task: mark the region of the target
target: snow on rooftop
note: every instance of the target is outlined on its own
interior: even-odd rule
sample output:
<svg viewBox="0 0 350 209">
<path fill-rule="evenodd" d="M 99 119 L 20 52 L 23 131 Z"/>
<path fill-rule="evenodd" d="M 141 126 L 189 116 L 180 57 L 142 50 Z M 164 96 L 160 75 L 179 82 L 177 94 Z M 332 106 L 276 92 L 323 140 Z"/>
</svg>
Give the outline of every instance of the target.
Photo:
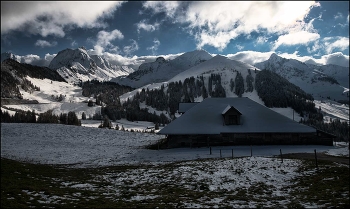
<svg viewBox="0 0 350 209">
<path fill-rule="evenodd" d="M 175 120 L 158 132 L 160 134 L 167 134 L 165 135 L 174 134 L 210 134 L 233 133 L 266 133 L 270 132 L 279 133 L 286 133 L 284 132 L 293 133 L 312 133 L 316 132 L 316 129 L 299 123 L 292 120 L 248 98 L 208 98 L 190 109 L 182 116 Z M 223 125 L 222 111 L 228 105 L 240 110 L 241 115 L 241 121 L 240 125 Z"/>
<path fill-rule="evenodd" d="M 231 107 L 229 104 L 222 112 L 223 116 Z"/>
</svg>

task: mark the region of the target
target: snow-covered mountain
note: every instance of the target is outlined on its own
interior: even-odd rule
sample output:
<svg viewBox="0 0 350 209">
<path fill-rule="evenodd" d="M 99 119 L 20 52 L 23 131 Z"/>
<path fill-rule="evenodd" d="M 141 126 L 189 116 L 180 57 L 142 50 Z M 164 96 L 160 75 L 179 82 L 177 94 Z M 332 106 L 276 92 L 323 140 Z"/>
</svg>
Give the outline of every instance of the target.
<svg viewBox="0 0 350 209">
<path fill-rule="evenodd" d="M 84 81 L 96 79 L 102 81 L 108 81 L 115 77 L 128 75 L 128 74 L 133 72 L 133 69 L 126 66 L 111 66 L 107 60 L 97 55 L 89 55 L 84 47 L 76 49 L 66 49 L 59 52 L 53 59 L 49 64 L 49 68 L 57 71 L 66 81 L 71 82 L 77 82 L 80 80 Z"/>
<path fill-rule="evenodd" d="M 129 98 L 130 100 L 137 92 L 141 92 L 143 88 L 151 90 L 154 89 L 159 89 L 163 85 L 165 86 L 165 90 L 169 83 L 174 82 L 182 82 L 187 78 L 193 77 L 196 78 L 203 76 L 204 86 L 208 87 L 209 83 L 209 77 L 213 74 L 219 74 L 221 77 L 221 83 L 225 91 L 227 97 L 238 97 L 230 88 L 230 79 L 235 80 L 236 76 L 238 72 L 242 75 L 244 82 L 246 85 L 246 78 L 250 71 L 253 78 L 255 79 L 256 73 L 261 70 L 249 64 L 234 60 L 229 59 L 226 57 L 219 55 L 217 55 L 206 61 L 200 63 L 186 70 L 163 82 L 153 83 L 147 84 L 143 86 L 125 94 L 120 97 L 121 102 L 125 101 Z M 257 102 L 263 104 L 261 100 L 258 96 L 256 90 L 251 91 L 253 92 L 244 92 L 242 96 L 244 97 L 248 97 Z M 203 97 L 194 98 L 196 102 L 201 102 L 203 99 Z M 215 88 L 215 84 L 212 84 L 213 89 Z M 247 84 L 244 89 L 247 90 Z"/>
<path fill-rule="evenodd" d="M 347 95 L 349 91 L 349 68 L 335 65 L 322 65 L 322 66 L 310 64 L 310 63 L 307 64 L 294 59 L 289 59 L 283 58 L 273 53 L 268 60 L 255 64 L 257 68 L 270 70 L 278 74 L 287 79 L 292 83 L 298 86 L 306 92 L 312 94 L 315 99 L 320 99 L 329 97 L 336 100 L 347 100 L 350 98 Z"/>
<path fill-rule="evenodd" d="M 196 51 L 187 52 L 172 60 L 166 60 L 162 57 L 157 57 L 156 61 L 148 63 L 144 63 L 140 65 L 138 70 L 132 73 L 125 77 L 119 77 L 111 80 L 123 85 L 126 85 L 137 88 L 148 84 L 161 82 L 166 81 L 178 74 L 186 70 L 203 62 L 212 58 L 210 54 L 204 50 L 194 50 Z"/>
<path fill-rule="evenodd" d="M 7 59 L 12 59 L 18 61 L 16 62 L 21 62 L 21 57 L 17 55 L 13 54 L 9 52 L 4 52 L 6 53 L 1 53 L 1 62 L 2 62 Z"/>
</svg>

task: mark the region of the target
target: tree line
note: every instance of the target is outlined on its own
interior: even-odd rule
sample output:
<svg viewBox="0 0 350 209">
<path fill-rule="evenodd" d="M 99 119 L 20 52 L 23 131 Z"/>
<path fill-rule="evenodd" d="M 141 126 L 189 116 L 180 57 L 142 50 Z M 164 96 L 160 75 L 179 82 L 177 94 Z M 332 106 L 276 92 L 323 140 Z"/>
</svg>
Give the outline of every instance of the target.
<svg viewBox="0 0 350 209">
<path fill-rule="evenodd" d="M 59 124 L 72 125 L 81 126 L 81 121 L 76 117 L 78 116 L 74 113 L 76 112 L 71 111 L 67 113 L 61 113 L 59 116 L 54 114 L 52 110 L 49 110 L 43 113 L 37 114 L 34 110 L 30 111 L 26 111 L 20 110 L 16 111 L 14 115 L 10 115 L 8 111 L 2 111 L 1 109 L 1 122 L 4 123 L 54 123 Z"/>
</svg>

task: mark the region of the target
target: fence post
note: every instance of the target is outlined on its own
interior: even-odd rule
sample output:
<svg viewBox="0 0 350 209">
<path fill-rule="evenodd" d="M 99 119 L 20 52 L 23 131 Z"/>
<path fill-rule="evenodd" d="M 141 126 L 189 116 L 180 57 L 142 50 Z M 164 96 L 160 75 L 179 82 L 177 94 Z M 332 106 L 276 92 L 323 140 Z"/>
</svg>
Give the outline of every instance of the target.
<svg viewBox="0 0 350 209">
<path fill-rule="evenodd" d="M 234 157 L 233 152 L 233 148 L 232 151 L 232 160 Z"/>
<path fill-rule="evenodd" d="M 283 164 L 283 158 L 281 148 L 280 151 L 281 161 Z"/>
<path fill-rule="evenodd" d="M 210 156 L 212 153 L 212 148 L 210 146 Z"/>
<path fill-rule="evenodd" d="M 220 150 L 220 159 L 222 157 L 221 148 Z"/>
<path fill-rule="evenodd" d="M 318 165 L 317 158 L 316 149 L 314 150 L 315 156 L 316 167 L 318 170 Z"/>
<path fill-rule="evenodd" d="M 251 150 L 251 158 L 252 156 L 252 145 L 250 146 Z"/>
</svg>

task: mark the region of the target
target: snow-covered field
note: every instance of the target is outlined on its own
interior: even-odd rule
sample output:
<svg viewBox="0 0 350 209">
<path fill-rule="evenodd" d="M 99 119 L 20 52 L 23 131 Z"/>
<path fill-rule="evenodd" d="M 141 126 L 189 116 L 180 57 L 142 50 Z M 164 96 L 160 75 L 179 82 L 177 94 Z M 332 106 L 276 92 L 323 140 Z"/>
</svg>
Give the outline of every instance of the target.
<svg viewBox="0 0 350 209">
<path fill-rule="evenodd" d="M 159 189 L 171 190 L 179 189 L 199 195 L 199 199 L 185 196 L 169 202 L 175 207 L 190 208 L 214 208 L 221 207 L 246 208 L 259 207 L 263 203 L 264 207 L 287 207 L 292 201 L 296 201 L 305 208 L 324 207 L 327 205 L 318 205 L 312 202 L 296 200 L 291 194 L 293 190 L 291 186 L 295 185 L 295 178 L 311 175 L 310 170 L 306 173 L 298 171 L 303 161 L 295 159 L 284 159 L 282 164 L 281 159 L 272 157 L 280 154 L 280 148 L 284 154 L 304 152 L 312 154 L 316 148 L 318 153 L 325 152 L 330 155 L 341 156 L 349 156 L 348 144 L 338 143 L 334 146 L 307 145 L 299 146 L 255 146 L 213 147 L 211 156 L 208 148 L 184 148 L 157 150 L 145 149 L 145 145 L 153 144 L 164 136 L 154 134 L 118 131 L 111 129 L 104 129 L 56 124 L 23 124 L 1 123 L 1 157 L 22 161 L 45 164 L 62 165 L 75 168 L 88 167 L 101 168 L 105 166 L 122 165 L 135 165 L 135 168 L 118 171 L 107 170 L 93 177 L 88 183 L 54 178 L 50 181 L 60 182 L 61 188 L 74 189 L 78 188 L 83 191 L 99 192 L 104 198 L 124 202 L 132 202 L 137 205 L 145 201 L 164 202 L 169 194 L 163 194 Z M 66 195 L 47 194 L 43 191 L 27 190 L 21 190 L 30 197 L 35 198 L 42 204 L 59 204 L 68 201 L 73 203 L 79 199 L 95 199 L 95 196 L 83 196 L 81 191 Z M 241 195 L 252 198 L 242 200 L 233 197 Z M 132 195 L 125 196 L 125 191 Z M 347 196 L 348 191 L 341 194 Z M 231 159 L 233 149 L 234 159 Z M 317 172 L 315 167 L 311 172 Z M 251 148 L 253 156 L 250 158 Z M 211 159 L 202 161 L 197 159 Z"/>
<path fill-rule="evenodd" d="M 130 131 L 132 130 L 142 132 L 149 132 L 153 129 L 155 128 L 155 124 L 153 122 L 143 121 L 134 121 L 134 122 L 126 120 L 127 119 L 120 119 L 122 120 L 111 121 L 112 125 L 112 128 L 115 128 L 117 124 L 121 130 L 122 126 L 123 126 L 126 131 Z M 82 126 L 87 127 L 99 128 L 98 127 L 102 121 L 98 120 L 81 120 L 82 124 Z M 155 132 L 158 132 L 159 130 L 155 130 Z M 161 130 L 162 126 L 160 126 L 160 130 Z"/>
<path fill-rule="evenodd" d="M 146 145 L 152 144 L 165 136 L 153 134 L 132 132 L 125 132 L 112 129 L 100 129 L 96 128 L 72 126 L 57 124 L 13 124 L 1 123 L 1 156 L 7 158 L 40 163 L 45 164 L 68 164 L 80 167 L 93 166 L 103 166 L 127 164 L 162 163 L 209 158 L 220 158 L 220 149 L 223 157 L 232 157 L 232 148 L 235 157 L 250 156 L 250 146 L 218 147 L 213 147 L 211 156 L 208 148 L 183 148 L 159 150 L 151 150 L 143 148 Z M 284 154 L 289 153 L 299 153 L 301 152 L 312 153 L 316 148 L 317 152 L 327 152 L 336 155 L 349 155 L 348 150 L 337 146 L 305 145 L 295 146 L 252 146 L 253 156 L 261 156 L 266 157 L 275 155 L 279 155 L 280 148 Z"/>
</svg>

